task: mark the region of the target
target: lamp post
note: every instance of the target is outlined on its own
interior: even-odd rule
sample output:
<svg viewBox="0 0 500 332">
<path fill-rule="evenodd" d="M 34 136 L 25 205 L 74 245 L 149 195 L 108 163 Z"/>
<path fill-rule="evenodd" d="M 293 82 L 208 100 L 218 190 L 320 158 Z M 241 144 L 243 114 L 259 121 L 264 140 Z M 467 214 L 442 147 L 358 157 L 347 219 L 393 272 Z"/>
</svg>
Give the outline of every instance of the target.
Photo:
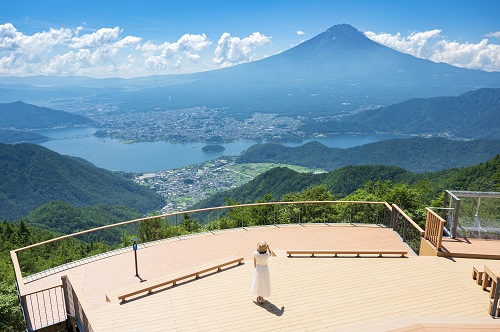
<svg viewBox="0 0 500 332">
<path fill-rule="evenodd" d="M 139 277 L 138 271 L 137 256 L 137 243 L 138 239 L 136 238 L 134 238 L 132 239 L 133 243 L 133 248 L 135 260 L 135 269 L 136 273 L 135 276 L 138 277 Z"/>
</svg>

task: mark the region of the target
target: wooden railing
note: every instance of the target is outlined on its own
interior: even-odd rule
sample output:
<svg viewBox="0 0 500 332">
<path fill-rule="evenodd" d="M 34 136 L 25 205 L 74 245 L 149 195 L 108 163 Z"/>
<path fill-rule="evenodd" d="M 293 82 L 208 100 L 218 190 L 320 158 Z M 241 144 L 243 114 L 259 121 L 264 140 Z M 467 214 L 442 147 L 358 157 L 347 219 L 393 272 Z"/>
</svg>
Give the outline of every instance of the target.
<svg viewBox="0 0 500 332">
<path fill-rule="evenodd" d="M 424 235 L 424 230 L 416 223 L 401 209 L 394 203 L 392 206 L 392 227 L 395 232 L 402 238 L 403 242 L 407 243 L 410 248 L 418 255 L 420 251 L 420 243 L 421 239 Z"/>
<path fill-rule="evenodd" d="M 16 280 L 16 284 L 22 312 L 26 325 L 27 331 L 32 331 L 63 322 L 67 319 L 65 311 L 64 296 L 62 288 L 60 284 L 32 292 L 28 293 L 22 279 L 21 272 L 16 252 L 12 250 L 10 253 L 14 268 Z"/>
<path fill-rule="evenodd" d="M 426 224 L 424 238 L 430 241 L 436 248 L 439 252 L 441 249 L 442 241 L 444 225 L 445 225 L 446 221 L 429 208 L 426 208 L 427 213 L 426 220 Z"/>
<path fill-rule="evenodd" d="M 87 303 L 79 287 L 74 287 L 74 282 L 72 282 L 70 276 L 66 275 L 61 277 L 62 281 L 62 286 L 64 293 L 64 298 L 67 316 L 70 320 L 74 320 L 77 328 L 75 330 L 83 332 L 93 332 L 94 330 L 92 327 L 92 322 L 95 322 L 90 307 Z"/>
<path fill-rule="evenodd" d="M 56 324 L 61 324 L 63 328 L 67 319 L 65 310 L 63 289 L 61 285 L 58 285 L 41 290 L 23 295 L 23 300 L 26 309 L 25 314 L 28 319 L 31 330 L 37 330 L 48 326 L 52 326 Z"/>
</svg>

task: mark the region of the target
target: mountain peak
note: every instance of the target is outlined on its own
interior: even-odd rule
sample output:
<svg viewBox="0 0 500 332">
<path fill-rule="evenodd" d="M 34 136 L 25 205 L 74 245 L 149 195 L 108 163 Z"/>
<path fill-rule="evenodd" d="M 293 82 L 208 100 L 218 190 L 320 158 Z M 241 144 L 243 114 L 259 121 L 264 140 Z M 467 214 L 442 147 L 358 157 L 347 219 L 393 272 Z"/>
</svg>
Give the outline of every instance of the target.
<svg viewBox="0 0 500 332">
<path fill-rule="evenodd" d="M 344 48 L 348 49 L 368 47 L 373 46 L 378 44 L 374 42 L 365 36 L 364 33 L 359 30 L 348 24 L 339 24 L 331 27 L 325 31 L 314 38 L 312 40 L 317 38 L 316 42 L 320 41 L 325 43 L 327 42 L 333 46 L 339 48 Z"/>
<path fill-rule="evenodd" d="M 355 61 L 356 66 L 364 61 L 367 53 L 385 48 L 385 47 L 373 41 L 365 36 L 364 33 L 348 24 L 335 25 L 318 35 L 298 45 L 291 49 L 280 54 L 280 58 L 289 58 L 300 63 L 307 59 L 307 64 L 314 63 L 320 67 L 319 72 L 324 71 L 325 64 L 331 68 L 333 66 L 344 66 Z"/>
<path fill-rule="evenodd" d="M 363 33 L 359 30 L 348 24 L 343 23 L 345 24 L 341 24 L 335 25 L 326 30 L 325 32 L 329 34 L 336 35 L 356 35 L 361 33 L 362 34 Z"/>
</svg>

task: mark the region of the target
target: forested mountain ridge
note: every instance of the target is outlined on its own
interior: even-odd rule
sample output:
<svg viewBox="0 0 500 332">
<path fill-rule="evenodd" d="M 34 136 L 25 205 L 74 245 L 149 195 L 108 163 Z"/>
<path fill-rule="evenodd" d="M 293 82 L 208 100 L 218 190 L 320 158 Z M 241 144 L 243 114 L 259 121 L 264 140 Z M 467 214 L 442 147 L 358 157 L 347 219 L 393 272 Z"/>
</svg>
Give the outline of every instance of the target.
<svg viewBox="0 0 500 332">
<path fill-rule="evenodd" d="M 401 167 L 409 171 L 418 173 L 435 171 L 445 169 L 475 165 L 491 158 L 500 152 L 500 140 L 486 140 L 486 139 L 466 141 L 449 140 L 444 138 L 422 138 L 417 137 L 405 139 L 392 139 L 344 149 L 328 147 L 318 142 L 312 142 L 296 147 L 287 147 L 282 145 L 271 143 L 253 145 L 240 155 L 237 159 L 237 163 L 266 162 L 289 164 L 324 169 L 330 171 L 349 165 L 388 165 Z"/>
<path fill-rule="evenodd" d="M 65 202 L 53 201 L 41 206 L 32 211 L 25 219 L 28 225 L 65 234 L 70 234 L 103 226 L 140 218 L 144 216 L 143 214 L 126 206 L 95 205 L 87 207 L 77 207 Z M 113 238 L 120 238 L 116 234 L 115 229 L 108 232 L 114 234 Z"/>
<path fill-rule="evenodd" d="M 126 206 L 137 210 L 143 213 L 152 212 L 162 207 L 164 203 L 163 199 L 152 189 L 136 184 L 132 181 L 104 169 L 98 168 L 88 162 L 61 155 L 38 145 L 23 143 L 25 144 L 9 145 L 0 143 L 0 219 L 6 218 L 12 220 L 24 217 L 38 207 L 54 200 L 66 202 L 81 207 L 99 204 L 118 206 Z"/>
<path fill-rule="evenodd" d="M 344 126 L 349 128 L 349 124 L 364 124 L 367 130 L 374 132 L 402 132 L 406 134 L 433 134 L 448 133 L 454 137 L 469 138 L 487 138 L 500 139 L 500 89 L 483 88 L 475 91 L 467 92 L 457 97 L 416 98 L 400 103 L 374 110 L 363 111 L 351 117 L 342 117 L 335 126 L 341 133 Z"/>
<path fill-rule="evenodd" d="M 21 130 L 44 129 L 64 126 L 93 125 L 93 121 L 83 116 L 71 114 L 67 112 L 37 106 L 18 101 L 18 102 L 0 104 L 0 129 L 14 129 Z"/>
<path fill-rule="evenodd" d="M 194 205 L 193 208 L 200 208 L 226 205 L 226 198 L 243 203 L 252 203 L 261 198 L 266 194 L 272 194 L 272 200 L 279 201 L 283 195 L 294 192 L 299 192 L 312 186 L 323 185 L 337 197 L 341 197 L 349 194 L 362 186 L 365 182 L 383 180 L 397 181 L 403 177 L 408 177 L 411 173 L 401 168 L 391 166 L 369 165 L 362 165 L 360 166 L 349 166 L 327 173 L 316 174 L 310 173 L 300 173 L 284 167 L 277 167 L 262 174 L 240 187 L 218 193 Z"/>
<path fill-rule="evenodd" d="M 36 143 L 43 142 L 48 140 L 51 138 L 36 133 L 31 131 L 14 130 L 4 129 L 0 129 L 0 143 L 11 144 L 27 142 Z"/>
<path fill-rule="evenodd" d="M 484 191 L 489 191 L 500 192 L 500 154 L 497 154 L 495 157 L 483 163 L 477 165 L 465 167 L 460 169 L 454 168 L 431 173 L 417 174 L 409 179 L 414 182 L 424 180 L 428 180 L 432 182 L 436 188 L 441 188 L 455 190 Z"/>
<path fill-rule="evenodd" d="M 330 172 L 321 174 L 301 173 L 285 168 L 275 168 L 264 173 L 240 187 L 219 193 L 194 205 L 193 208 L 201 208 L 226 205 L 226 198 L 233 202 L 252 203 L 266 195 L 271 195 L 271 200 L 280 201 L 283 195 L 293 192 L 299 192 L 315 186 L 322 185 L 335 197 L 344 197 L 354 192 L 368 182 L 387 181 L 414 184 L 428 180 L 430 187 L 429 191 L 436 195 L 445 190 L 500 191 L 500 153 L 490 160 L 477 165 L 460 168 L 456 168 L 429 173 L 415 174 L 402 168 L 392 166 L 370 165 L 347 166 Z"/>
<path fill-rule="evenodd" d="M 0 104 L 0 143 L 4 143 L 9 144 L 27 142 L 38 143 L 50 139 L 45 136 L 37 134 L 32 130 L 41 129 L 45 129 L 58 127 L 89 126 L 95 122 L 83 116 L 39 106 L 33 105 L 18 101 L 18 102 Z"/>
</svg>

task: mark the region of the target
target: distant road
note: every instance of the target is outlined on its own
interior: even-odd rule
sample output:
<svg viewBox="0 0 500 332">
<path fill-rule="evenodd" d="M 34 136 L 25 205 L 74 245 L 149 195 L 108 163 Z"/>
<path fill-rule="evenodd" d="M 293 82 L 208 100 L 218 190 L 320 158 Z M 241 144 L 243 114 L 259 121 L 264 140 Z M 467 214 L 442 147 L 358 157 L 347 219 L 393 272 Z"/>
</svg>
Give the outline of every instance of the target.
<svg viewBox="0 0 500 332">
<path fill-rule="evenodd" d="M 90 137 L 95 136 L 92 134 L 88 134 L 84 135 L 80 135 L 68 136 L 56 138 L 51 138 L 51 140 L 60 140 L 73 139 L 86 137 Z"/>
</svg>

